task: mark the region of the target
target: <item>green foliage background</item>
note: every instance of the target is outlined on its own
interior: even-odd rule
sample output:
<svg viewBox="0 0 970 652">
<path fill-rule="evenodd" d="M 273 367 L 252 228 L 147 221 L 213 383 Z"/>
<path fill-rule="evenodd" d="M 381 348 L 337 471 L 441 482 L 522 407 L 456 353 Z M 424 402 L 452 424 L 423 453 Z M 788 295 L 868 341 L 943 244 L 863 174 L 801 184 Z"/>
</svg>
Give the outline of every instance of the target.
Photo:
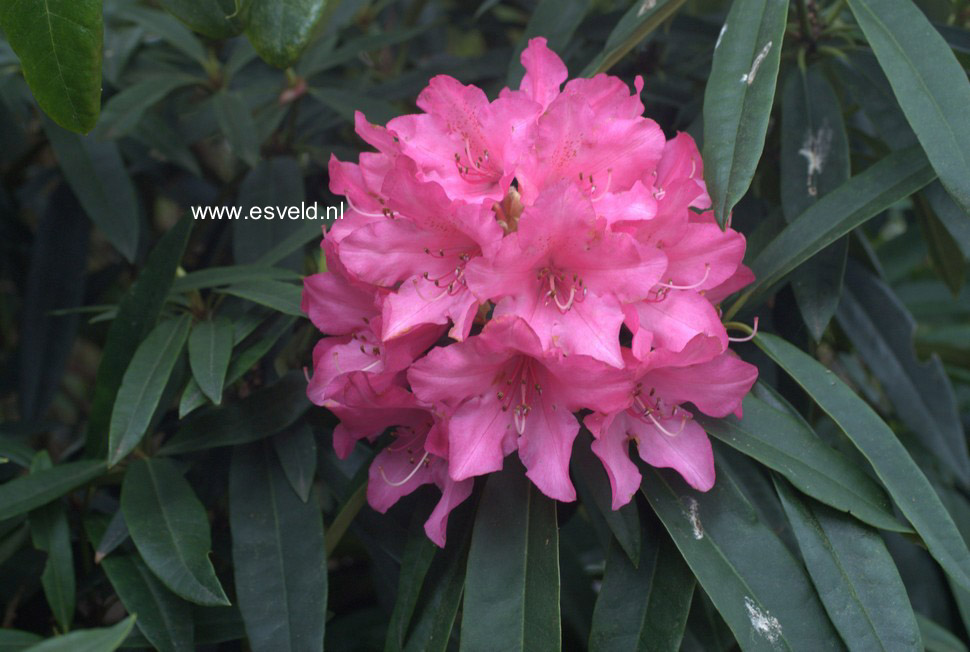
<svg viewBox="0 0 970 652">
<path fill-rule="evenodd" d="M 0 14 L 0 650 L 226 649 L 295 650 L 495 650 L 965 649 L 970 623 L 970 455 L 970 295 L 965 285 L 970 244 L 970 5 L 964 0 L 505 0 L 377 0 L 3 0 Z M 545 35 L 576 77 L 607 70 L 629 82 L 643 74 L 647 111 L 668 133 L 687 130 L 701 145 L 717 217 L 745 233 L 756 283 L 722 307 L 739 331 L 758 317 L 760 334 L 737 350 L 760 368 L 760 382 L 745 403 L 745 419 L 703 420 L 714 440 L 719 482 L 707 495 L 692 491 L 673 474 L 645 469 L 642 496 L 619 512 L 610 511 L 608 479 L 583 440 L 575 449 L 572 472 L 582 499 L 555 505 L 526 483 L 517 462 L 477 485 L 471 500 L 452 515 L 447 549 L 437 550 L 420 529 L 435 497 L 421 490 L 381 517 L 363 504 L 366 469 L 377 448 L 362 444 L 343 462 L 332 452 L 333 415 L 308 405 L 302 371 L 317 333 L 300 314 L 300 278 L 320 270 L 320 221 L 192 221 L 189 206 L 333 205 L 325 168 L 330 155 L 353 160 L 365 145 L 352 133 L 355 109 L 377 124 L 408 111 L 429 77 L 445 72 L 490 94 L 521 78 L 517 53 L 533 35 Z"/>
</svg>

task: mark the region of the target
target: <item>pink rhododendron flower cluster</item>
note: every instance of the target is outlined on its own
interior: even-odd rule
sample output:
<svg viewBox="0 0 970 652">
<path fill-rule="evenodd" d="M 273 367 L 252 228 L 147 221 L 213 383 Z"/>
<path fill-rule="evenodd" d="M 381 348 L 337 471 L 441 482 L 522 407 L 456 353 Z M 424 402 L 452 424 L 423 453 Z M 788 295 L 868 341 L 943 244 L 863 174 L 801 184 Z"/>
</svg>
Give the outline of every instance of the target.
<svg viewBox="0 0 970 652">
<path fill-rule="evenodd" d="M 711 445 L 691 410 L 718 417 L 740 412 L 741 401 L 756 379 L 756 369 L 733 355 L 716 303 L 754 278 L 742 262 L 745 238 L 730 228 L 723 232 L 713 220 L 697 147 L 686 133 L 667 140 L 656 123 L 644 117 L 639 76 L 633 94 L 619 79 L 606 75 L 568 81 L 564 63 L 537 37 L 521 55 L 526 72 L 518 90 L 505 89 L 491 102 L 479 88 L 436 76 L 416 101 L 423 113 L 398 117 L 379 128 L 357 114 L 356 132 L 378 151 L 361 154 L 357 164 L 330 160 L 330 190 L 345 197 L 351 210 L 329 230 L 323 243 L 329 272 L 306 278 L 303 308 L 326 337 L 316 345 L 308 395 L 341 419 L 333 437 L 337 454 L 346 457 L 361 438 L 372 441 L 391 428 L 395 439 L 373 460 L 367 494 L 371 506 L 382 512 L 421 485 L 435 483 L 443 496 L 424 528 L 432 541 L 444 546 L 448 512 L 470 495 L 474 477 L 501 469 L 505 457 L 516 451 L 533 483 L 550 498 L 570 502 L 577 496 L 568 472 L 571 450 L 582 423 L 594 434 L 593 450 L 610 476 L 614 509 L 630 501 L 642 479 L 628 452 L 631 440 L 646 463 L 676 469 L 695 489 L 708 490 L 715 480 Z"/>
</svg>

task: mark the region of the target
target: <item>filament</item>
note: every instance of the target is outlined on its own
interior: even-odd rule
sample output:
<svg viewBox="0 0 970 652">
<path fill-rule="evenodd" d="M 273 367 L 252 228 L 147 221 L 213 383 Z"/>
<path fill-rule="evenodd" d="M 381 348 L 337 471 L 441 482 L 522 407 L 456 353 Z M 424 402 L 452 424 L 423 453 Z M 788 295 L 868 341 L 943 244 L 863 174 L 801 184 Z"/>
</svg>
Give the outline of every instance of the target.
<svg viewBox="0 0 970 652">
<path fill-rule="evenodd" d="M 728 341 L 739 343 L 751 341 L 756 335 L 758 331 L 759 318 L 756 315 L 753 320 L 753 328 L 750 329 L 750 333 L 746 336 L 742 337 L 728 337 Z M 734 324 L 727 324 L 724 326 L 732 325 Z M 747 329 L 746 325 L 744 329 Z"/>
<path fill-rule="evenodd" d="M 647 410 L 646 415 L 654 426 L 664 434 L 671 438 L 678 436 L 685 428 L 687 419 L 686 414 L 682 419 L 680 427 L 675 433 L 668 430 L 652 415 L 651 411 Z"/>
<path fill-rule="evenodd" d="M 695 283 L 688 285 L 678 285 L 660 282 L 656 284 L 666 289 L 687 290 L 696 289 L 706 282 L 710 275 L 711 267 L 709 263 L 705 263 L 705 272 L 703 277 Z"/>
<path fill-rule="evenodd" d="M 420 469 L 425 461 L 429 456 L 429 452 L 426 450 L 421 459 L 416 463 L 414 468 L 406 477 L 399 481 L 390 481 L 387 477 L 384 471 L 383 466 L 379 467 L 379 471 L 386 484 L 393 487 L 399 487 L 410 481 Z"/>
</svg>

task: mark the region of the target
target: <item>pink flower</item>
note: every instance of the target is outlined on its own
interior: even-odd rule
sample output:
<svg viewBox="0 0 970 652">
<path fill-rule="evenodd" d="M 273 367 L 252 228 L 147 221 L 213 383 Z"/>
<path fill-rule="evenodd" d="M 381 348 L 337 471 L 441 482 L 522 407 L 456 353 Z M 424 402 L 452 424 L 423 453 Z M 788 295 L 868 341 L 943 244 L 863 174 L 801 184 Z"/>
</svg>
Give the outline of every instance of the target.
<svg viewBox="0 0 970 652">
<path fill-rule="evenodd" d="M 518 454 L 532 482 L 549 497 L 570 502 L 577 496 L 568 472 L 571 452 L 582 424 L 594 434 L 593 450 L 608 471 L 616 509 L 630 501 L 642 479 L 628 452 L 632 440 L 646 464 L 676 469 L 695 489 L 708 490 L 715 481 L 711 442 L 693 417 L 696 411 L 717 417 L 740 412 L 741 401 L 756 379 L 756 369 L 733 355 L 717 303 L 754 279 L 743 263 L 745 238 L 730 228 L 722 231 L 712 218 L 700 154 L 686 133 L 666 141 L 658 125 L 642 116 L 642 78 L 630 86 L 609 75 L 568 81 L 565 64 L 537 37 L 522 54 L 525 74 L 518 89 L 503 89 L 496 100 L 447 76 L 435 77 L 417 99 L 421 113 L 394 118 L 383 128 L 356 114 L 356 133 L 377 151 L 361 154 L 358 163 L 330 160 L 330 191 L 345 196 L 351 210 L 325 234 L 328 272 L 306 278 L 303 309 L 326 337 L 315 346 L 308 396 L 338 416 L 333 445 L 341 458 L 390 429 L 395 441 L 377 454 L 371 467 L 367 495 L 372 508 L 382 512 L 423 484 L 436 484 L 443 496 L 425 524 L 428 537 L 444 546 L 449 512 L 470 495 L 474 477 L 500 470 L 507 455 Z"/>
<path fill-rule="evenodd" d="M 500 470 L 505 456 L 516 450 L 528 470 L 527 475 L 547 496 L 566 501 L 575 500 L 575 491 L 567 473 L 572 444 L 579 430 L 579 423 L 572 413 L 585 408 L 609 411 L 622 408 L 630 391 L 628 374 L 589 357 L 580 355 L 565 357 L 559 352 L 544 349 L 539 339 L 526 322 L 518 317 L 508 316 L 493 319 L 479 335 L 461 343 L 434 349 L 424 358 L 410 367 L 408 379 L 416 395 L 427 404 L 449 406 L 454 409 L 448 425 L 449 473 L 455 481 Z"/>
</svg>

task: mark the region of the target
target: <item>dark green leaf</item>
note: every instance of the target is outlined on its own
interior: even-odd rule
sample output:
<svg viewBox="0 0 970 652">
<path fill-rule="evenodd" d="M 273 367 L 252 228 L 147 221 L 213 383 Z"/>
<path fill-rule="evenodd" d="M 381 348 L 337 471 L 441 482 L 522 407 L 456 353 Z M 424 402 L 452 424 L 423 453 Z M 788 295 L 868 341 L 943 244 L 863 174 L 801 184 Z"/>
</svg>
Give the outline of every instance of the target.
<svg viewBox="0 0 970 652">
<path fill-rule="evenodd" d="M 885 493 L 869 476 L 843 455 L 823 442 L 802 422 L 770 406 L 749 394 L 743 401 L 744 418 L 712 419 L 698 415 L 697 419 L 708 433 L 785 476 L 802 492 L 876 527 L 893 531 L 909 531 L 895 517 Z"/>
<path fill-rule="evenodd" d="M 607 71 L 644 40 L 683 5 L 685 0 L 639 0 L 631 6 L 612 30 L 602 50 L 584 69 L 581 76 L 590 77 L 596 74 Z"/>
<path fill-rule="evenodd" d="M 121 504 L 131 537 L 145 562 L 155 575 L 175 593 L 196 604 L 217 606 L 229 604 L 208 557 L 211 545 L 209 524 L 205 509 L 193 492 L 191 487 L 171 461 L 159 458 L 136 461 L 129 467 L 122 486 Z"/>
<path fill-rule="evenodd" d="M 878 533 L 822 505 L 810 505 L 800 499 L 782 480 L 776 486 L 810 574 L 825 608 L 849 649 L 882 650 L 920 650 L 920 635 L 909 599 L 894 562 Z"/>
<path fill-rule="evenodd" d="M 646 650 L 675 652 L 680 649 L 695 584 L 695 578 L 667 534 L 643 532 L 639 567 L 634 567 L 621 547 L 614 541 L 609 549 L 603 581 L 595 607 L 589 645 L 591 651 L 612 652 Z"/>
<path fill-rule="evenodd" d="M 306 395 L 306 381 L 300 372 L 292 372 L 275 384 L 257 391 L 240 401 L 204 412 L 186 420 L 176 435 L 163 446 L 161 453 L 168 455 L 246 443 L 274 435 L 293 424 L 310 407 Z"/>
<path fill-rule="evenodd" d="M 273 309 L 284 314 L 302 317 L 303 313 L 301 309 L 302 295 L 302 287 L 292 284 L 268 280 L 262 280 L 236 284 L 219 292 L 236 296 Z"/>
<path fill-rule="evenodd" d="M 547 38 L 549 48 L 560 53 L 568 46 L 574 33 L 589 11 L 591 0 L 574 0 L 570 2 L 563 2 L 559 0 L 540 0 L 532 12 L 528 23 L 516 49 L 510 59 L 506 82 L 509 87 L 517 87 L 524 74 L 524 70 L 520 62 L 520 55 L 532 38 L 541 36 Z"/>
<path fill-rule="evenodd" d="M 204 68 L 209 68 L 209 56 L 199 39 L 179 21 L 164 12 L 135 5 L 128 5 L 122 12 L 123 16 L 142 26 L 148 31 L 160 37 L 171 45 L 197 62 Z"/>
<path fill-rule="evenodd" d="M 231 37 L 241 33 L 244 28 L 240 8 L 241 0 L 161 0 L 160 4 L 194 30 L 207 36 L 218 39 Z"/>
<path fill-rule="evenodd" d="M 793 378 L 838 425 L 872 465 L 876 474 L 926 545 L 930 553 L 953 579 L 966 588 L 970 588 L 970 553 L 960 534 L 930 483 L 891 430 L 872 409 L 831 371 L 794 346 L 775 336 L 762 333 L 755 337 L 756 344 Z"/>
<path fill-rule="evenodd" d="M 123 378 L 112 413 L 109 438 L 109 465 L 117 464 L 137 446 L 145 435 L 188 336 L 192 319 L 186 314 L 180 318 L 163 321 L 152 330 L 136 351 Z"/>
<path fill-rule="evenodd" d="M 309 88 L 308 94 L 352 124 L 357 111 L 362 112 L 371 123 L 384 124 L 400 112 L 391 104 L 382 99 L 338 87 Z"/>
<path fill-rule="evenodd" d="M 252 0 L 249 9 L 249 23 L 246 33 L 253 46 L 262 58 L 270 64 L 280 68 L 286 68 L 295 63 L 307 45 L 319 20 L 323 17 L 327 6 L 326 0 Z"/>
<path fill-rule="evenodd" d="M 398 652 L 403 649 L 410 623 L 419 599 L 422 587 L 435 555 L 437 548 L 430 540 L 424 530 L 424 523 L 427 517 L 427 512 L 423 510 L 415 510 L 412 515 L 407 542 L 404 549 L 394 605 L 388 625 L 387 637 L 384 648 L 385 652 Z"/>
<path fill-rule="evenodd" d="M 233 347 L 233 323 L 227 319 L 218 317 L 195 324 L 188 341 L 189 360 L 193 375 L 203 392 L 217 405 L 221 403 L 224 383 Z"/>
<path fill-rule="evenodd" d="M 705 175 L 717 220 L 722 226 L 726 223 L 734 206 L 747 191 L 762 153 L 774 96 L 789 3 L 777 0 L 734 0 L 715 47 L 712 67 L 704 96 L 704 143 L 703 152 Z"/>
<path fill-rule="evenodd" d="M 939 358 L 935 356 L 925 363 L 916 358 L 913 342 L 916 322 L 888 286 L 856 263 L 849 266 L 845 292 L 838 314 L 839 323 L 870 370 L 880 382 L 900 418 L 936 456 L 940 463 L 949 468 L 964 486 L 970 486 L 970 459 L 954 393 Z"/>
<path fill-rule="evenodd" d="M 259 156 L 260 143 L 257 137 L 257 130 L 250 110 L 246 103 L 238 93 L 229 91 L 223 91 L 213 95 L 212 104 L 219 127 L 226 139 L 232 152 L 239 158 L 251 167 L 256 166 Z"/>
<path fill-rule="evenodd" d="M 935 215 L 943 224 L 950 234 L 962 253 L 965 259 L 970 259 L 970 213 L 961 209 L 945 191 L 941 183 L 934 182 L 925 189 L 925 195 Z"/>
<path fill-rule="evenodd" d="M 87 214 L 108 240 L 127 260 L 134 261 L 139 241 L 140 219 L 139 205 L 134 186 L 126 169 L 116 143 L 99 141 L 94 136 L 82 137 L 64 130 L 48 121 L 44 121 L 45 132 L 54 150 L 65 178 Z"/>
<path fill-rule="evenodd" d="M 103 475 L 106 471 L 106 463 L 97 459 L 59 464 L 52 468 L 16 478 L 0 485 L 0 521 L 22 514 L 53 501 L 67 493 L 74 490 Z"/>
<path fill-rule="evenodd" d="M 31 254 L 23 305 L 20 339 L 20 384 L 21 418 L 28 420 L 40 418 L 50 405 L 60 384 L 74 342 L 79 318 L 79 314 L 51 315 L 52 310 L 76 308 L 81 305 L 84 295 L 88 246 L 88 222 L 83 216 L 77 203 L 65 187 L 61 186 L 51 194 L 43 219 L 39 222 Z"/>
<path fill-rule="evenodd" d="M 256 265 L 236 265 L 225 267 L 212 267 L 191 272 L 175 280 L 171 292 L 179 293 L 194 290 L 215 287 L 260 280 L 297 281 L 301 279 L 300 275 L 291 270 L 268 266 Z"/>
<path fill-rule="evenodd" d="M 603 465 L 592 452 L 589 445 L 590 441 L 589 436 L 584 434 L 583 439 L 574 449 L 571 464 L 577 487 L 587 509 L 596 509 L 602 516 L 616 540 L 627 554 L 633 565 L 637 565 L 641 548 L 641 526 L 636 501 L 632 501 L 618 510 L 612 509 L 612 492 L 610 482 Z"/>
<path fill-rule="evenodd" d="M 461 630 L 461 651 L 492 650 L 558 650 L 561 644 L 558 536 L 555 502 L 541 494 L 526 477 L 520 464 L 510 458 L 506 460 L 504 471 L 489 476 L 476 516 L 468 562 Z"/>
<path fill-rule="evenodd" d="M 921 614 L 917 613 L 916 616 L 920 630 L 925 651 L 928 652 L 967 652 L 967 647 L 961 640 L 942 626 L 926 617 Z"/>
<path fill-rule="evenodd" d="M 49 606 L 61 630 L 68 631 L 72 624 L 76 600 L 75 596 L 76 586 L 71 538 L 71 533 L 64 504 L 58 502 L 52 502 L 31 512 L 29 519 L 33 547 L 48 554 L 41 580 L 41 584 Z M 35 457 L 30 471 L 34 473 L 53 468 L 48 451 L 41 451 Z"/>
<path fill-rule="evenodd" d="M 258 444 L 234 449 L 230 474 L 230 515 L 236 590 L 248 638 L 254 651 L 323 650 L 327 597 L 327 572 L 322 515 L 314 501 L 303 503 L 292 491 L 281 469 L 264 445 Z"/>
<path fill-rule="evenodd" d="M 260 339 L 237 354 L 230 364 L 226 379 L 225 386 L 230 385 L 238 380 L 272 348 L 283 334 L 292 327 L 295 317 L 291 316 L 280 315 L 273 324 Z M 194 380 L 190 379 L 182 396 L 179 407 L 179 414 L 180 418 L 204 404 L 205 400 L 203 393 Z"/>
<path fill-rule="evenodd" d="M 753 508 L 743 496 L 729 473 L 721 467 L 715 488 L 704 494 L 689 489 L 669 472 L 645 471 L 642 491 L 660 518 L 699 582 L 729 626 L 744 650 L 806 650 L 839 649 L 841 644 L 803 568 L 779 539 L 757 516 Z"/>
<path fill-rule="evenodd" d="M 0 630 L 0 652 L 19 652 L 28 648 L 43 640 L 41 636 L 31 632 L 4 628 Z"/>
<path fill-rule="evenodd" d="M 819 200 L 784 229 L 753 261 L 752 268 L 757 280 L 741 295 L 744 301 L 761 296 L 809 258 L 887 208 L 893 203 L 910 195 L 932 181 L 934 174 L 928 162 L 919 149 L 912 148 L 894 152 Z M 736 313 L 741 304 L 735 303 L 725 315 L 728 320 Z"/>
<path fill-rule="evenodd" d="M 317 454 L 316 443 L 312 431 L 308 425 L 302 424 L 294 428 L 276 435 L 272 441 L 282 468 L 292 488 L 303 502 L 307 502 L 312 490 L 317 460 Z"/>
<path fill-rule="evenodd" d="M 238 202 L 245 215 L 257 207 L 262 211 L 262 219 L 237 220 L 232 223 L 233 256 L 236 263 L 256 263 L 261 256 L 287 238 L 295 227 L 295 221 L 283 215 L 292 207 L 302 208 L 305 203 L 305 196 L 302 172 L 299 164 L 294 157 L 279 156 L 260 161 L 246 176 L 241 184 Z M 297 268 L 301 257 L 293 255 L 287 257 L 282 267 Z M 273 280 L 252 278 L 248 281 Z M 274 214 L 267 214 L 267 210 L 272 210 Z"/>
<path fill-rule="evenodd" d="M 46 0 L 42 3 L 13 0 L 0 4 L 0 24 L 11 46 L 20 58 L 24 76 L 40 106 L 53 120 L 66 129 L 82 133 L 90 131 L 96 124 L 100 110 L 103 31 L 102 7 L 100 0 Z"/>
<path fill-rule="evenodd" d="M 68 634 L 47 639 L 29 648 L 30 652 L 112 652 L 118 648 L 125 639 L 135 623 L 136 616 L 132 615 L 111 627 L 96 629 L 79 630 Z"/>
<path fill-rule="evenodd" d="M 965 212 L 970 210 L 970 123 L 966 109 L 970 104 L 970 83 L 965 72 L 944 40 L 914 3 L 901 0 L 849 0 L 848 4 L 888 78 L 897 99 L 942 183 Z"/>
<path fill-rule="evenodd" d="M 5 464 L 11 462 L 25 468 L 29 467 L 35 451 L 28 445 L 6 436 L 0 435 L 0 464 Z"/>
<path fill-rule="evenodd" d="M 154 648 L 162 652 L 190 652 L 194 650 L 191 605 L 169 591 L 152 573 L 141 559 L 132 554 L 117 554 L 104 559 L 102 564 L 110 582 L 127 611 L 138 616 L 137 627 Z"/>
<path fill-rule="evenodd" d="M 916 200 L 917 216 L 922 234 L 928 248 L 933 267 L 954 295 L 958 295 L 963 286 L 966 275 L 965 255 L 959 243 L 947 224 L 940 219 L 924 195 Z M 947 203 L 955 209 L 958 216 L 957 224 L 964 225 L 965 230 L 970 231 L 970 217 L 959 215 L 959 208 L 939 185 L 941 194 Z M 955 232 L 960 235 L 960 228 L 956 227 Z"/>
<path fill-rule="evenodd" d="M 86 452 L 99 458 L 107 455 L 109 425 L 117 393 L 127 368 L 136 350 L 148 333 L 153 328 L 170 289 L 191 231 L 192 220 L 184 218 L 165 235 L 152 252 L 137 279 L 119 305 L 117 315 L 111 326 L 98 370 L 94 396 L 88 422 Z"/>
<path fill-rule="evenodd" d="M 128 134 L 139 122 L 147 110 L 151 108 L 175 90 L 182 87 L 204 83 L 204 79 L 182 73 L 166 73 L 148 76 L 125 88 L 111 98 L 105 105 L 100 122 L 95 134 L 112 140 Z"/>
<path fill-rule="evenodd" d="M 95 564 L 99 563 L 125 541 L 130 537 L 122 510 L 118 509 L 112 517 L 96 542 L 92 541 L 95 546 Z"/>
<path fill-rule="evenodd" d="M 445 652 L 448 648 L 462 595 L 465 578 L 471 531 L 470 518 L 466 524 L 459 523 L 458 536 L 450 539 L 445 549 L 436 553 L 426 576 L 420 597 L 417 602 L 412 620 L 411 632 L 404 650 L 408 652 Z M 455 520 L 458 514 L 454 514 L 450 518 Z"/>
<path fill-rule="evenodd" d="M 781 159 L 781 197 L 784 217 L 790 222 L 814 204 L 818 198 L 836 189 L 850 178 L 849 145 L 838 97 L 818 66 L 813 66 L 804 73 L 793 69 L 785 85 L 782 102 Z M 816 341 L 820 340 L 838 305 L 848 249 L 848 241 L 843 239 L 817 253 L 792 274 L 792 287 L 803 319 Z"/>
</svg>

